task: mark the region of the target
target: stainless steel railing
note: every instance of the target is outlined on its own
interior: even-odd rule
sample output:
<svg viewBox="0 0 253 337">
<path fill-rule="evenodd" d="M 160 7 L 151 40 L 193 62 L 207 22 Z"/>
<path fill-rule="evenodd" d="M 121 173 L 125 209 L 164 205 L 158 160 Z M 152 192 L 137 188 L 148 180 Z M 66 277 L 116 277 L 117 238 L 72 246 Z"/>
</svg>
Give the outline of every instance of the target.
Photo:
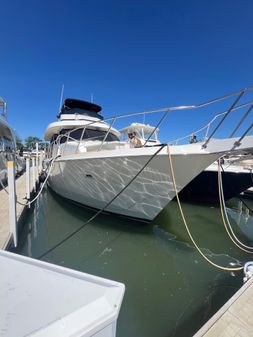
<svg viewBox="0 0 253 337">
<path fill-rule="evenodd" d="M 205 135 L 203 138 L 204 142 L 205 141 L 208 139 L 208 135 L 210 130 L 211 125 L 215 123 L 214 122 L 222 116 L 226 115 L 228 111 L 228 110 L 221 112 L 214 116 L 209 122 L 199 129 L 194 131 L 187 135 L 176 139 L 171 142 L 176 145 L 180 143 L 180 141 L 182 141 L 186 139 L 189 139 L 192 135 L 193 134 L 197 135 L 202 133 L 205 129 L 206 130 Z M 239 128 L 243 121 L 247 116 L 252 109 L 252 108 L 253 101 L 248 102 L 237 106 L 232 109 L 232 111 L 234 111 L 239 110 L 244 108 L 249 107 L 249 108 L 241 120 L 233 131 L 229 137 L 229 138 L 233 137 L 235 133 Z"/>
<path fill-rule="evenodd" d="M 233 110 L 236 106 L 239 101 L 244 94 L 245 93 L 245 89 L 243 90 L 241 90 L 235 100 L 227 111 L 226 113 L 218 124 L 207 139 L 203 145 L 203 148 L 206 148 L 208 143 L 220 127 L 223 123 L 224 121 Z"/>
<path fill-rule="evenodd" d="M 61 150 L 63 155 L 69 142 L 74 142 L 78 143 L 76 153 L 81 142 L 85 131 L 89 126 L 100 123 L 107 126 L 107 131 L 101 142 L 101 143 L 97 151 L 101 150 L 106 140 L 108 135 L 116 121 L 124 118 L 164 112 L 164 113 L 142 146 L 145 146 L 154 133 L 164 122 L 170 112 L 175 111 L 193 110 L 212 106 L 216 103 L 225 101 L 231 98 L 235 97 L 235 99 L 228 109 L 220 113 L 216 114 L 214 118 L 203 127 L 194 132 L 189 135 L 179 138 L 171 143 L 177 144 L 181 141 L 190 137 L 193 133 L 196 134 L 205 131 L 203 148 L 206 148 L 209 142 L 217 132 L 228 117 L 233 111 L 239 110 L 248 107 L 248 108 L 239 122 L 234 129 L 230 136 L 233 137 L 253 108 L 253 100 L 249 101 L 249 102 L 238 105 L 238 103 L 246 93 L 253 91 L 253 86 L 222 96 L 212 100 L 195 105 L 181 106 L 167 107 L 159 109 L 131 113 L 114 116 L 106 118 L 103 120 L 98 120 L 88 123 L 83 126 L 73 129 L 72 129 L 64 134 L 58 135 L 57 139 L 52 143 L 50 144 L 49 153 L 55 145 L 60 149 L 61 141 L 62 137 L 67 137 L 64 148 Z M 79 129 L 83 130 L 79 139 L 78 140 L 70 136 L 70 133 Z M 252 125 L 242 134 L 240 141 L 244 138 L 253 127 Z M 211 126 L 220 118 L 221 118 L 217 125 L 214 128 L 208 136 Z M 85 141 L 98 139 L 102 136 L 85 139 Z M 239 141 L 234 146 L 239 146 Z"/>
</svg>

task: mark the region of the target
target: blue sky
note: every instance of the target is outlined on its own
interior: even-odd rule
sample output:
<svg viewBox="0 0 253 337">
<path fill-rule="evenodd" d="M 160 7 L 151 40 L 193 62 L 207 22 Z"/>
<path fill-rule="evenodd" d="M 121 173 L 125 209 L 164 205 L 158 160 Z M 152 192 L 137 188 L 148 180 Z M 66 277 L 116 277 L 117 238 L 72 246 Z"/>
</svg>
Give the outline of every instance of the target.
<svg viewBox="0 0 253 337">
<path fill-rule="evenodd" d="M 9 121 L 22 138 L 32 135 L 42 137 L 46 126 L 55 119 L 59 105 L 61 86 L 65 85 L 64 96 L 89 100 L 92 92 L 94 96 L 94 102 L 102 105 L 105 116 L 175 105 L 194 104 L 249 86 L 253 84 L 253 27 L 252 22 L 253 2 L 249 0 L 175 1 L 130 1 L 95 0 L 85 1 L 36 0 L 10 1 L 1 1 L 0 40 L 0 95 L 7 101 Z M 174 124 L 175 118 L 168 125 L 168 137 L 173 138 L 176 133 L 181 135 L 203 124 L 210 116 L 187 113 L 177 113 L 178 125 Z"/>
</svg>

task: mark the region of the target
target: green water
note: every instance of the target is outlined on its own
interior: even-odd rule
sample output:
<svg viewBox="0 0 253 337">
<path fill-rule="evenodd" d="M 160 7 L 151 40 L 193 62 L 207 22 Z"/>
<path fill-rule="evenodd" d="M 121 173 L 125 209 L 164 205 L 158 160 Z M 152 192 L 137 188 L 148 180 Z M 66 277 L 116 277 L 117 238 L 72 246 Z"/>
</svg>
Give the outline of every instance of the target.
<svg viewBox="0 0 253 337">
<path fill-rule="evenodd" d="M 225 272 L 210 265 L 200 256 L 189 240 L 180 216 L 176 202 L 171 202 L 155 220 L 149 224 L 134 221 L 111 215 L 101 215 L 66 242 L 42 259 L 50 262 L 121 282 L 127 286 L 118 322 L 117 337 L 183 337 L 192 336 L 236 291 L 242 284 L 242 272 Z M 19 246 L 13 251 L 36 258 L 83 224 L 94 212 L 75 206 L 46 190 L 35 205 L 28 211 L 19 239 Z M 245 262 L 251 259 L 249 255 L 241 251 L 228 239 L 221 221 L 219 208 L 211 205 L 196 205 L 183 203 L 186 218 L 192 233 L 202 251 L 212 260 L 223 265 L 235 264 L 239 262 Z M 248 244 L 252 244 L 250 236 L 253 223 L 250 213 L 239 200 L 234 199 L 228 204 L 230 217 L 236 233 Z M 246 201 L 253 209 L 253 202 Z"/>
</svg>

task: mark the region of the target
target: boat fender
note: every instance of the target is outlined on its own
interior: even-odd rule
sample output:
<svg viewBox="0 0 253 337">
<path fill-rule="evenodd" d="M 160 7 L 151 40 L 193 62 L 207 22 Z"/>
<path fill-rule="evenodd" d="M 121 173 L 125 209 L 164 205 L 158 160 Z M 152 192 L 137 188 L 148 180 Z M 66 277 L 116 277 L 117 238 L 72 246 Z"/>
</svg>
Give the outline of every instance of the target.
<svg viewBox="0 0 253 337">
<path fill-rule="evenodd" d="M 243 279 L 244 283 L 248 281 L 251 277 L 252 279 L 253 273 L 253 261 L 251 261 L 247 262 L 244 266 L 244 270 L 243 268 L 244 274 L 245 275 Z"/>
</svg>

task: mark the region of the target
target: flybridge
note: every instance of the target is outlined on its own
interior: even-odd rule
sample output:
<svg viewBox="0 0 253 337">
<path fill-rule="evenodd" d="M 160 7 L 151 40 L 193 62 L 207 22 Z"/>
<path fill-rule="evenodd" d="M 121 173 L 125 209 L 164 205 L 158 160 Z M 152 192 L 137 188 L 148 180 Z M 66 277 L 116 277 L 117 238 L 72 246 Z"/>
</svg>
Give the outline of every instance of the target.
<svg viewBox="0 0 253 337">
<path fill-rule="evenodd" d="M 103 118 L 99 113 L 103 109 L 99 105 L 89 102 L 77 99 L 67 98 L 69 99 L 65 99 L 60 111 L 59 115 L 57 116 L 58 118 L 62 115 L 68 114 L 77 114 L 89 116 L 99 118 L 101 121 Z"/>
</svg>

